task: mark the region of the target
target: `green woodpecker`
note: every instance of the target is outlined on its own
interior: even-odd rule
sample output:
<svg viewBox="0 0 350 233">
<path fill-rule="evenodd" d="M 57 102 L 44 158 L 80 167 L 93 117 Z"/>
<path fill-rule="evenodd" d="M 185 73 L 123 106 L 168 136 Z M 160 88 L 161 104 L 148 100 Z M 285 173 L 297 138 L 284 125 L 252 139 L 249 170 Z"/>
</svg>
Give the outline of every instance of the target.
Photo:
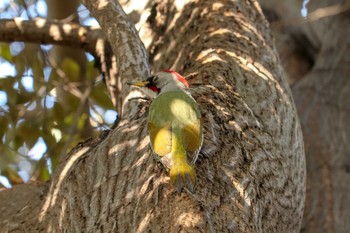
<svg viewBox="0 0 350 233">
<path fill-rule="evenodd" d="M 181 192 L 182 188 L 186 187 L 192 192 L 194 191 L 195 177 L 194 165 L 203 142 L 202 123 L 201 116 L 198 105 L 189 92 L 189 85 L 185 78 L 176 72 L 169 70 L 165 70 L 155 74 L 144 81 L 138 82 L 130 85 L 149 88 L 158 95 L 153 101 L 149 109 L 148 122 L 148 128 L 152 150 L 158 157 L 164 166 L 170 170 L 170 182 L 175 185 L 178 192 Z"/>
</svg>

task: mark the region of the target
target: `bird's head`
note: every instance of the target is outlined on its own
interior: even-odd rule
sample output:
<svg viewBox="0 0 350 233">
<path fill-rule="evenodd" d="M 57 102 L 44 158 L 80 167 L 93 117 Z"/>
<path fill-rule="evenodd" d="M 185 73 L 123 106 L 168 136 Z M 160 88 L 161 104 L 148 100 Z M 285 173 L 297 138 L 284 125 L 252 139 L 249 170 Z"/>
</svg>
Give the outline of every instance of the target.
<svg viewBox="0 0 350 233">
<path fill-rule="evenodd" d="M 176 72 L 171 70 L 164 70 L 159 72 L 158 72 L 153 75 L 145 80 L 146 81 L 135 82 L 137 83 L 132 83 L 129 85 L 141 87 L 146 87 L 158 94 L 162 92 L 180 90 L 184 90 L 190 87 L 186 79 L 182 76 Z"/>
</svg>

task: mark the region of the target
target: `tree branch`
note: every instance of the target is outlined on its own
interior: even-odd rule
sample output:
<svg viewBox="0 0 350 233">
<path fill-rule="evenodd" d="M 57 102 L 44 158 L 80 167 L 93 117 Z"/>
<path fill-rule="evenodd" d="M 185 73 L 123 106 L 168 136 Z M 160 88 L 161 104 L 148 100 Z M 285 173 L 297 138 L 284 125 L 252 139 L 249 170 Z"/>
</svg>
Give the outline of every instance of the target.
<svg viewBox="0 0 350 233">
<path fill-rule="evenodd" d="M 106 80 L 109 84 L 108 86 L 114 88 L 112 92 L 117 99 L 117 103 L 119 116 L 122 116 L 123 111 L 128 113 L 129 116 L 133 116 L 138 110 L 134 102 L 123 101 L 130 92 L 130 88 L 123 88 L 127 82 L 135 78 L 140 79 L 147 77 L 150 73 L 150 70 L 147 52 L 143 45 L 133 24 L 129 20 L 122 8 L 117 1 L 110 0 L 100 1 L 94 1 L 82 0 L 82 2 L 90 11 L 100 24 L 110 43 L 113 51 L 116 56 L 116 61 L 117 67 L 115 67 L 116 79 Z M 127 112 L 122 109 L 127 107 Z"/>
<path fill-rule="evenodd" d="M 44 44 L 51 44 L 69 46 L 83 49 L 91 54 L 96 55 L 96 44 L 99 39 L 105 41 L 103 34 L 99 28 L 84 26 L 74 23 L 65 23 L 59 20 L 47 20 L 42 18 L 38 18 L 31 20 L 24 20 L 21 18 L 16 18 L 12 19 L 0 19 L 0 41 L 9 42 L 19 41 Z"/>
<path fill-rule="evenodd" d="M 110 44 L 106 39 L 100 28 L 84 26 L 72 22 L 68 23 L 61 20 L 47 20 L 42 18 L 38 18 L 31 20 L 24 20 L 21 18 L 16 18 L 12 19 L 4 19 L 0 20 L 0 41 L 9 42 L 19 41 L 44 44 L 50 44 L 68 46 L 82 49 L 99 58 L 100 68 L 104 75 L 106 80 L 107 86 L 112 101 L 116 109 L 121 108 L 121 106 L 117 106 L 117 98 L 115 95 L 115 88 L 109 80 L 115 80 L 109 76 L 115 76 L 115 64 L 112 63 L 116 61 L 112 52 Z"/>
</svg>

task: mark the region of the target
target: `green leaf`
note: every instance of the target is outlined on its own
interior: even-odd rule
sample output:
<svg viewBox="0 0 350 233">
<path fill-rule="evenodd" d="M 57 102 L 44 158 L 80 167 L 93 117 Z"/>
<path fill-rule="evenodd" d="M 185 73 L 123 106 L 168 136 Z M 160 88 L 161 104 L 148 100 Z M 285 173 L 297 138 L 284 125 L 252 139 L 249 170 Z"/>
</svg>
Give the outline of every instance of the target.
<svg viewBox="0 0 350 233">
<path fill-rule="evenodd" d="M 70 80 L 71 81 L 76 81 L 74 82 L 80 81 L 80 67 L 78 63 L 74 60 L 70 58 L 64 58 L 62 64 L 62 69 Z"/>
<path fill-rule="evenodd" d="M 67 125 L 71 125 L 73 122 L 74 116 L 73 112 L 72 114 L 70 114 L 65 117 L 64 118 L 64 123 Z"/>
<path fill-rule="evenodd" d="M 10 51 L 9 44 L 5 43 L 0 43 L 0 56 L 6 60 L 10 62 L 12 62 L 12 55 Z"/>
<path fill-rule="evenodd" d="M 91 98 L 95 103 L 103 108 L 108 109 L 114 109 L 114 107 L 110 98 L 106 93 L 106 89 L 104 85 L 99 85 L 95 87 L 94 88 L 90 96 Z"/>
<path fill-rule="evenodd" d="M 88 62 L 87 68 L 87 72 L 86 74 L 87 80 L 90 80 L 95 81 L 98 76 L 100 75 L 100 71 L 96 68 L 95 67 L 95 61 L 90 61 L 92 62 Z"/>
<path fill-rule="evenodd" d="M 77 128 L 78 129 L 82 129 L 85 125 L 86 120 L 88 119 L 88 115 L 85 113 L 83 113 L 80 117 L 78 121 Z"/>
</svg>

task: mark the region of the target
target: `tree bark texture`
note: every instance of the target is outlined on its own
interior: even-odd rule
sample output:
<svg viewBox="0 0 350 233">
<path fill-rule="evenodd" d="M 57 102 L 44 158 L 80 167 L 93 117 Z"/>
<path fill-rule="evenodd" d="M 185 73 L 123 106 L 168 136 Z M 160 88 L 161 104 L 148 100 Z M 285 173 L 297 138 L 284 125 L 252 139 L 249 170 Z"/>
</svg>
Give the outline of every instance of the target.
<svg viewBox="0 0 350 233">
<path fill-rule="evenodd" d="M 81 2 L 89 9 L 92 14 L 98 21 L 102 29 L 107 36 L 108 40 L 112 42 L 111 45 L 113 51 L 116 56 L 115 59 L 116 66 L 114 70 L 114 74 L 110 75 L 111 80 L 106 80 L 112 99 L 116 102 L 118 113 L 118 117 L 122 117 L 124 109 L 129 112 L 131 110 L 127 102 L 124 101 L 129 93 L 129 88 L 123 88 L 130 77 L 137 78 L 135 77 L 144 78 L 150 76 L 150 70 L 148 60 L 148 55 L 140 39 L 134 26 L 127 17 L 124 11 L 118 2 L 112 0 L 100 1 L 94 1 L 82 0 Z"/>
<path fill-rule="evenodd" d="M 269 10 L 274 10 L 282 22 L 283 27 L 280 27 L 278 33 L 284 32 L 304 51 L 303 55 L 304 59 L 312 61 L 312 65 L 307 73 L 300 75 L 292 87 L 293 94 L 301 122 L 305 141 L 305 149 L 307 165 L 307 193 L 302 232 L 350 232 L 350 188 L 349 183 L 350 179 L 349 144 L 347 140 L 350 136 L 350 128 L 348 122 L 350 94 L 349 90 L 350 58 L 349 54 L 350 42 L 349 17 L 350 1 L 312 1 L 308 4 L 309 16 L 305 21 L 301 19 L 298 9 L 294 6 L 295 1 L 264 1 L 262 3 L 271 2 Z M 280 11 L 281 7 L 276 7 L 276 4 L 282 4 L 285 8 L 293 9 L 288 18 L 285 11 Z M 290 44 L 283 45 L 288 48 Z"/>
<path fill-rule="evenodd" d="M 142 62 L 134 63 L 142 60 L 143 49 L 138 52 L 120 56 L 118 64 L 128 69 L 121 84 L 124 102 L 123 119 L 113 131 L 101 133 L 100 138 L 82 143 L 69 154 L 54 174 L 48 190 L 34 202 L 23 206 L 24 211 L 8 213 L 0 218 L 6 219 L 0 226 L 10 230 L 65 232 L 299 232 L 303 213 L 305 184 L 305 162 L 302 136 L 293 100 L 274 47 L 267 23 L 257 1 L 192 1 L 176 11 L 168 20 L 161 20 L 167 17 L 162 10 L 171 3 L 165 1 L 154 6 L 154 21 L 150 22 L 163 26 L 163 31 L 153 31 L 155 40 L 151 54 L 154 70 L 172 68 L 186 76 L 192 86 L 191 92 L 200 106 L 204 121 L 205 137 L 202 154 L 196 163 L 197 181 L 194 194 L 183 192 L 179 195 L 169 183 L 169 179 L 164 168 L 157 164 L 152 155 L 147 134 L 147 101 L 126 101 L 131 97 L 142 93 L 122 85 L 127 81 L 143 78 Z M 108 36 L 116 55 L 123 50 L 112 36 Z M 101 14 L 95 9 L 90 9 L 100 21 Z M 31 212 L 40 212 L 38 216 L 24 217 Z M 110 33 L 109 26 L 100 22 L 103 29 Z M 129 61 L 127 56 L 135 56 L 134 60 Z M 99 10 L 103 6 L 96 1 Z M 10 195 L 8 190 L 1 195 Z M 16 193 L 19 187 L 11 190 Z M 93 4 L 86 4 L 91 8 Z"/>
</svg>

